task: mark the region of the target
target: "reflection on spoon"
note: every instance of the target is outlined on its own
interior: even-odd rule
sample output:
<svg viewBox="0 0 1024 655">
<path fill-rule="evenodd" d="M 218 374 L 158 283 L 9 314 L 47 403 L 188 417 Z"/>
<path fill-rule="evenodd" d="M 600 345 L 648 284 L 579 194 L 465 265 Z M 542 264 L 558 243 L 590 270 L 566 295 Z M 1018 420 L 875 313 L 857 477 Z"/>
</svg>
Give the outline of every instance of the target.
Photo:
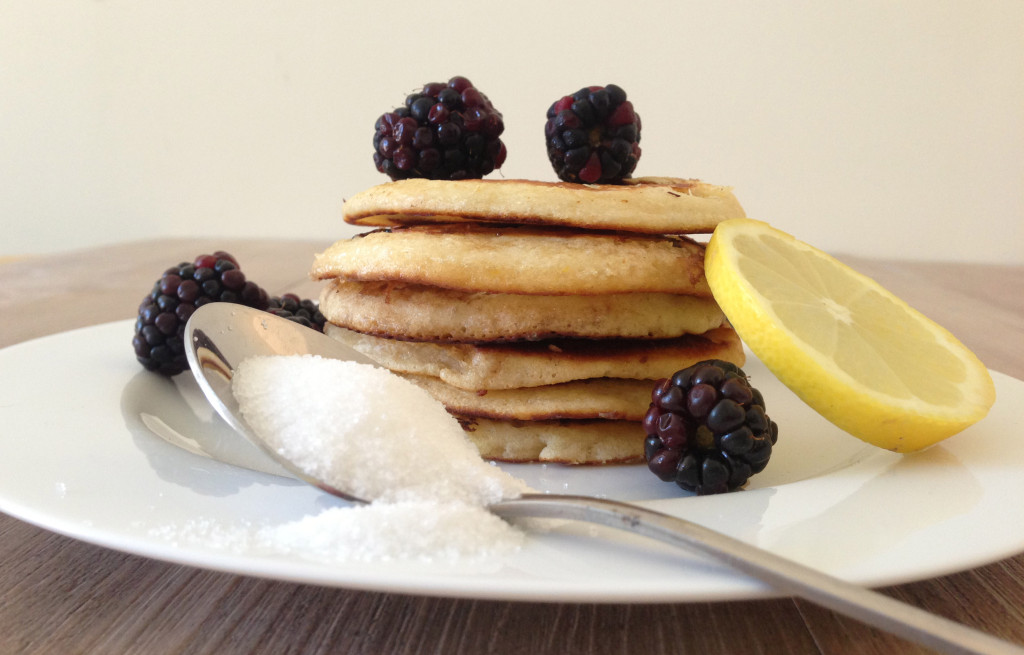
<svg viewBox="0 0 1024 655">
<path fill-rule="evenodd" d="M 756 577 L 778 589 L 802 597 L 908 639 L 945 652 L 972 653 L 1024 653 L 1022 648 L 866 589 L 838 579 L 733 538 L 676 517 L 635 506 L 602 499 L 571 496 L 528 494 L 491 503 L 487 508 L 502 517 L 538 517 L 590 521 L 710 554 L 740 571 Z M 286 459 L 252 430 L 242 417 L 231 389 L 231 376 L 236 366 L 247 358 L 270 355 L 312 355 L 345 360 L 366 360 L 331 338 L 286 320 L 238 305 L 212 303 L 199 308 L 186 325 L 185 343 L 190 366 L 208 399 L 225 420 L 303 480 L 327 492 L 358 502 L 365 502 L 340 480 L 322 481 Z"/>
<path fill-rule="evenodd" d="M 208 449 L 203 443 L 198 440 L 180 433 L 165 422 L 159 417 L 142 411 L 139 416 L 143 424 L 154 434 L 170 444 L 196 455 L 208 458 L 213 460 L 267 474 L 291 478 L 290 474 L 273 460 L 266 461 L 254 458 L 246 458 L 234 456 L 229 453 L 216 453 Z"/>
<path fill-rule="evenodd" d="M 171 481 L 180 480 L 171 472 L 163 472 L 167 462 L 157 444 L 166 443 L 201 457 L 241 468 L 294 479 L 291 475 L 230 426 L 215 412 L 192 376 L 182 375 L 171 378 L 141 372 L 131 378 L 121 392 L 121 410 L 126 426 L 139 447 L 162 477 Z M 151 436 L 157 436 L 162 441 L 154 443 Z"/>
</svg>

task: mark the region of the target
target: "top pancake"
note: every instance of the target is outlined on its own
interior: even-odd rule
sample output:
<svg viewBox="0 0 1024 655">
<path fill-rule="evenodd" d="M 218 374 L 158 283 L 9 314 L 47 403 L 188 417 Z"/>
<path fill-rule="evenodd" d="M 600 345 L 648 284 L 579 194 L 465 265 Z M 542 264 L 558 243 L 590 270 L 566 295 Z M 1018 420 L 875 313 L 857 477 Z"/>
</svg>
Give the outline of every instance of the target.
<svg viewBox="0 0 1024 655">
<path fill-rule="evenodd" d="M 352 225 L 393 226 L 430 223 L 481 222 L 569 227 L 583 229 L 627 231 L 651 234 L 677 234 L 710 233 L 720 221 L 746 216 L 730 188 L 690 179 L 648 177 L 631 179 L 620 185 L 592 185 L 524 180 L 461 180 L 457 181 L 410 179 L 377 185 L 346 200 L 343 209 L 344 220 Z"/>
</svg>

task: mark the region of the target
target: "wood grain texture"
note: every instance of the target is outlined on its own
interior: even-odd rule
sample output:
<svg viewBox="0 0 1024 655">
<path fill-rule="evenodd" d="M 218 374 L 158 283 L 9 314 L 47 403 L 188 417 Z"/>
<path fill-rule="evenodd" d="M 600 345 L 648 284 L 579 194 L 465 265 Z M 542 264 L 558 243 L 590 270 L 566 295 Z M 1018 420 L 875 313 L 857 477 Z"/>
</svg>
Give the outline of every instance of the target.
<svg viewBox="0 0 1024 655">
<path fill-rule="evenodd" d="M 150 560 L 75 541 L 0 514 L 0 653 L 266 653 L 495 654 L 772 653 L 926 653 L 901 640 L 803 601 L 788 599 L 720 603 L 611 605 L 519 603 L 420 597 L 313 587 L 217 573 Z M 313 255 L 329 243 L 197 239 L 135 243 L 0 262 L 0 347 L 73 328 L 134 317 L 138 303 L 166 267 L 205 251 L 227 249 L 238 257 L 247 275 L 275 294 L 292 291 L 314 298 L 319 287 L 305 276 Z M 912 263 L 843 258 L 954 332 L 991 368 L 1024 379 L 1024 268 L 924 262 Z M 916 605 L 1024 645 L 1024 554 L 980 568 L 882 591 Z"/>
</svg>

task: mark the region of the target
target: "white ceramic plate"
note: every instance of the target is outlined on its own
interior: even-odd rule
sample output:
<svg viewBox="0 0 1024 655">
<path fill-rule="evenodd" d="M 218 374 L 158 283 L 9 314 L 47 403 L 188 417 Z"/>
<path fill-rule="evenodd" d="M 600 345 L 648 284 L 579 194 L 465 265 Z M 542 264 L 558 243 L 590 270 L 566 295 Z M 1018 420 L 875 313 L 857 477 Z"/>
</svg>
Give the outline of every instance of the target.
<svg viewBox="0 0 1024 655">
<path fill-rule="evenodd" d="M 329 586 L 471 598 L 599 602 L 674 602 L 763 597 L 773 594 L 767 587 L 708 559 L 610 529 L 574 524 L 531 536 L 519 554 L 485 569 L 412 562 L 371 565 L 326 565 L 298 558 L 226 550 L 213 539 L 178 545 L 157 534 L 160 527 L 198 521 L 283 523 L 319 512 L 340 502 L 292 480 L 223 463 L 181 449 L 156 436 L 153 430 L 191 437 L 202 450 L 260 468 L 260 455 L 248 452 L 212 413 L 188 374 L 171 381 L 141 371 L 131 352 L 132 321 L 121 321 L 42 338 L 0 350 L 0 511 L 76 539 L 152 558 L 228 572 Z M 906 582 L 982 565 L 1024 551 L 1024 486 L 1024 448 L 1019 448 L 1024 382 L 994 372 L 998 401 L 987 419 L 938 446 L 908 457 L 872 448 L 838 431 L 801 403 L 753 357 L 744 368 L 764 394 L 771 417 L 780 425 L 780 439 L 769 467 L 742 492 L 710 497 L 687 496 L 638 466 L 592 468 L 528 465 L 507 467 L 540 491 L 600 495 L 637 502 L 708 526 L 851 581 L 873 586 Z"/>
</svg>

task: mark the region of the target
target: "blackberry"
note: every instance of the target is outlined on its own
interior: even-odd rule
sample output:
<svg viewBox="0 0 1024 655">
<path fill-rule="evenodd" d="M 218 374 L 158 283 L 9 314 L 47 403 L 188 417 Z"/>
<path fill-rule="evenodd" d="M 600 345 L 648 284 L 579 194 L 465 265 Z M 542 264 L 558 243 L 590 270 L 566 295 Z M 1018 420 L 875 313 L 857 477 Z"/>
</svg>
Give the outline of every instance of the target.
<svg viewBox="0 0 1024 655">
<path fill-rule="evenodd" d="M 777 425 L 766 415 L 764 399 L 759 391 L 751 387 L 744 372 L 733 364 L 719 360 L 707 360 L 677 372 L 670 378 L 659 381 L 652 394 L 652 402 L 643 422 L 646 433 L 645 456 L 649 469 L 664 481 L 673 481 L 683 489 L 702 495 L 732 491 L 744 485 L 751 475 L 761 472 L 767 464 L 778 435 Z"/>
<path fill-rule="evenodd" d="M 278 297 L 270 297 L 267 311 L 277 316 L 281 317 L 322 332 L 326 320 L 315 302 L 309 299 L 302 299 L 296 294 L 288 293 Z"/>
<path fill-rule="evenodd" d="M 233 302 L 260 309 L 267 309 L 269 301 L 266 291 L 246 278 L 234 257 L 222 250 L 211 254 L 200 255 L 192 262 L 184 262 L 166 270 L 140 304 L 132 342 L 138 361 L 148 370 L 172 377 L 188 368 L 185 352 L 184 331 L 186 323 L 196 308 L 211 302 Z"/>
<path fill-rule="evenodd" d="M 503 116 L 484 95 L 465 77 L 453 77 L 446 83 L 427 83 L 420 92 L 408 95 L 403 106 L 380 116 L 375 123 L 373 159 L 377 169 L 394 180 L 410 178 L 448 179 L 479 179 L 501 167 L 506 157 L 506 147 L 499 137 L 504 131 Z"/>
<path fill-rule="evenodd" d="M 617 184 L 632 175 L 641 153 L 640 142 L 641 121 L 625 91 L 616 85 L 586 87 L 553 103 L 548 110 L 545 135 L 549 160 L 560 180 L 569 182 Z"/>
</svg>

